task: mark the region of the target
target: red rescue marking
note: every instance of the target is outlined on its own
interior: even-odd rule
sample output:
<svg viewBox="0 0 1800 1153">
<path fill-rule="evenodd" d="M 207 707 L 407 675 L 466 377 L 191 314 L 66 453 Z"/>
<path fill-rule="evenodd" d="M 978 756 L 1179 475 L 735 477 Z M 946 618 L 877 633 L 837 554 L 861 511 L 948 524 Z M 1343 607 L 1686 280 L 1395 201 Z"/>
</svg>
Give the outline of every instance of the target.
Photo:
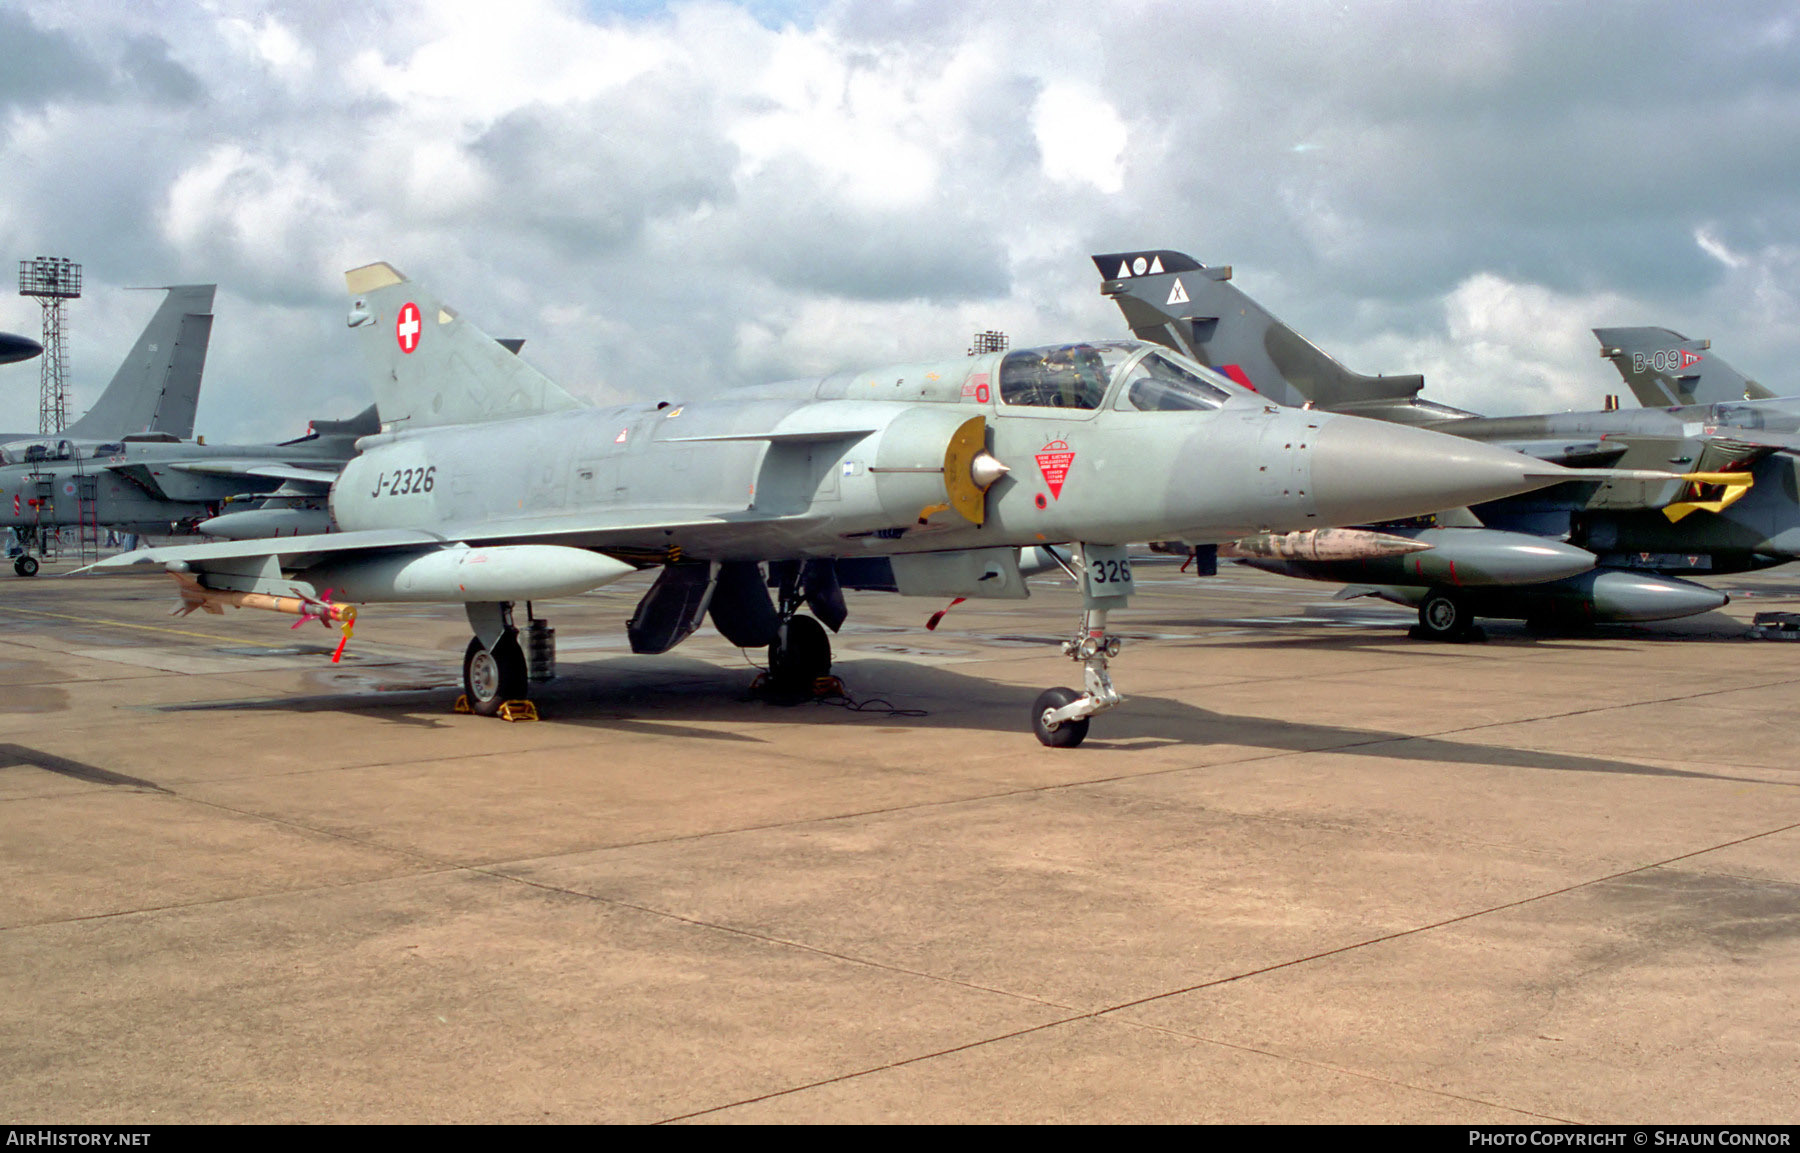
<svg viewBox="0 0 1800 1153">
<path fill-rule="evenodd" d="M 396 339 L 403 353 L 409 354 L 417 348 L 422 330 L 422 324 L 419 307 L 414 303 L 409 301 L 399 311 L 396 322 Z"/>
<path fill-rule="evenodd" d="M 1680 368 L 1684 370 L 1701 361 L 1703 358 L 1699 355 L 1690 351 L 1681 350 Z"/>
<path fill-rule="evenodd" d="M 1055 440 L 1047 444 L 1034 456 L 1053 498 L 1060 500 L 1060 494 L 1075 455 L 1064 440 Z"/>
</svg>

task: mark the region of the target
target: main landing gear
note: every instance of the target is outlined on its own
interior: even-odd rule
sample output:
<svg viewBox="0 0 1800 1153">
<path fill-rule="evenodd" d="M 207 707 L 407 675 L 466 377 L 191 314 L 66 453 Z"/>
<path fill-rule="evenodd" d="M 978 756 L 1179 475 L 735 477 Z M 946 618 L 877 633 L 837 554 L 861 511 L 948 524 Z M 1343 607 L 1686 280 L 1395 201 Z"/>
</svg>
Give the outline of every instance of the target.
<svg viewBox="0 0 1800 1153">
<path fill-rule="evenodd" d="M 469 711 L 481 716 L 529 716 L 535 720 L 535 710 L 527 699 L 530 682 L 551 680 L 554 676 L 554 632 L 543 619 L 530 616 L 529 604 L 527 628 L 523 633 L 514 625 L 511 603 L 470 603 L 466 607 L 474 635 L 465 651 L 463 666 L 464 699 Z"/>
<path fill-rule="evenodd" d="M 1420 638 L 1448 642 L 1460 642 L 1485 639 L 1474 621 L 1474 615 L 1466 597 L 1453 589 L 1433 586 L 1419 606 L 1419 623 L 1416 635 Z"/>
<path fill-rule="evenodd" d="M 779 625 L 768 649 L 768 674 L 762 688 L 768 698 L 778 701 L 807 700 L 817 695 L 819 681 L 829 676 L 832 660 L 831 645 L 825 624 L 815 617 L 798 615 L 801 605 L 807 604 L 836 627 L 844 618 L 843 598 L 833 571 L 825 564 L 798 566 L 779 581 L 777 591 Z"/>
<path fill-rule="evenodd" d="M 5 534 L 11 542 L 16 542 L 18 552 L 13 558 L 13 567 L 16 575 L 23 577 L 33 577 L 38 574 L 40 566 L 39 557 L 33 555 L 34 547 L 40 554 L 44 552 L 41 530 L 36 526 L 26 526 L 12 530 Z"/>
<path fill-rule="evenodd" d="M 1123 547 L 1076 545 L 1074 552 L 1075 568 L 1071 570 L 1083 590 L 1084 606 L 1079 632 L 1061 646 L 1065 655 L 1083 664 L 1085 693 L 1062 687 L 1048 689 L 1037 698 L 1032 707 L 1033 729 L 1041 743 L 1052 748 L 1076 748 L 1088 734 L 1090 717 L 1121 704 L 1124 699 L 1111 682 L 1108 661 L 1120 653 L 1121 639 L 1106 633 L 1107 614 L 1114 608 L 1124 607 L 1133 588 L 1128 561 Z"/>
</svg>

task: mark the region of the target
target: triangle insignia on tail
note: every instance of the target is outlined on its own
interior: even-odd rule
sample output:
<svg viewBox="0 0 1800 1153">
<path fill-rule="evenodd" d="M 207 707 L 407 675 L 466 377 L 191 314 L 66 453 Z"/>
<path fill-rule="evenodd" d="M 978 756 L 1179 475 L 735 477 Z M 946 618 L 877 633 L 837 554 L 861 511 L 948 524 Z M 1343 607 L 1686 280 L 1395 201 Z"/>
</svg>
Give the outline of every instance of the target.
<svg viewBox="0 0 1800 1153">
<path fill-rule="evenodd" d="M 1181 279 L 1176 277 L 1166 303 L 1172 305 L 1189 303 L 1189 299 Z"/>
</svg>

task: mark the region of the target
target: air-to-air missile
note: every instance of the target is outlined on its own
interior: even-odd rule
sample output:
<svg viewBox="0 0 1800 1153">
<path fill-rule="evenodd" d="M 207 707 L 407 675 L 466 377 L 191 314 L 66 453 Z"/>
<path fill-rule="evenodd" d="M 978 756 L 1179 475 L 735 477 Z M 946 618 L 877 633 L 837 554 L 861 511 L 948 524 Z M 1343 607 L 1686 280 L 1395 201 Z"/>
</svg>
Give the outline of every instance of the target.
<svg viewBox="0 0 1800 1153">
<path fill-rule="evenodd" d="M 1323 563 L 1300 558 L 1256 557 L 1246 563 L 1288 575 L 1349 583 L 1373 595 L 1419 608 L 1422 634 L 1447 640 L 1466 636 L 1480 615 L 1581 623 L 1667 619 L 1720 608 L 1728 597 L 1675 574 L 1744 572 L 1800 556 L 1800 464 L 1774 454 L 1800 452 L 1800 399 L 1778 399 L 1716 358 L 1709 345 L 1663 329 L 1596 329 L 1603 350 L 1645 404 L 1673 407 L 1487 418 L 1421 398 L 1419 375 L 1366 376 L 1347 370 L 1232 285 L 1229 267 L 1204 267 L 1182 253 L 1160 251 L 1095 256 L 1105 293 L 1116 301 L 1136 336 L 1185 352 L 1277 402 L 1431 428 L 1569 465 L 1674 468 L 1680 479 L 1649 483 L 1626 481 L 1574 484 L 1479 505 L 1425 531 L 1377 524 L 1378 530 L 1431 542 L 1432 550 L 1404 557 L 1366 557 Z"/>
<path fill-rule="evenodd" d="M 1568 470 L 1489 445 L 1360 418 L 1281 408 L 1178 354 L 1136 341 L 1078 343 L 839 373 L 695 398 L 597 408 L 582 404 L 389 265 L 373 264 L 348 273 L 353 328 L 385 423 L 331 487 L 332 534 L 148 549 L 100 562 L 100 569 L 154 566 L 219 592 L 318 597 L 316 588 L 355 602 L 464 601 L 474 635 L 464 656 L 464 692 L 473 711 L 492 715 L 525 696 L 536 670 L 555 667 L 539 608 L 521 630 L 513 605 L 598 587 L 643 568 L 659 573 L 626 628 L 634 652 L 664 652 L 708 618 L 735 645 L 769 648 L 769 680 L 786 691 L 810 692 L 831 667 L 828 635 L 846 619 L 845 589 L 884 589 L 908 595 L 1019 599 L 1028 595 L 1019 552 L 1063 542 L 1084 596 L 1079 627 L 1063 650 L 1082 666 L 1084 690 L 1049 689 L 1030 708 L 1032 727 L 1045 745 L 1072 746 L 1084 738 L 1091 716 L 1121 703 L 1107 664 L 1120 648 L 1106 621 L 1134 591 L 1128 542 L 1167 539 L 1212 543 L 1428 513 L 1564 481 L 1615 476 Z"/>
</svg>

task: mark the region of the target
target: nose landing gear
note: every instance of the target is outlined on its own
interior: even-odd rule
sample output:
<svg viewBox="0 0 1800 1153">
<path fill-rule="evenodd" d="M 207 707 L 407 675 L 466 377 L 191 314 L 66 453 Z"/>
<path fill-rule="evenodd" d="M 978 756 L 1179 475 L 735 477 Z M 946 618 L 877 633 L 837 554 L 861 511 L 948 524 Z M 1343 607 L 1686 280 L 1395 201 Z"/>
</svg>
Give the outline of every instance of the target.
<svg viewBox="0 0 1800 1153">
<path fill-rule="evenodd" d="M 1042 744 L 1055 748 L 1071 748 L 1080 745 L 1088 733 L 1090 717 L 1119 705 L 1124 699 L 1111 682 L 1108 661 L 1121 651 L 1121 639 L 1105 632 L 1109 611 L 1124 607 L 1133 588 L 1128 560 L 1122 546 L 1076 545 L 1073 571 L 1083 588 L 1084 608 L 1079 632 L 1062 645 L 1063 653 L 1082 664 L 1085 693 L 1061 687 L 1044 691 L 1032 705 L 1033 730 Z"/>
</svg>

